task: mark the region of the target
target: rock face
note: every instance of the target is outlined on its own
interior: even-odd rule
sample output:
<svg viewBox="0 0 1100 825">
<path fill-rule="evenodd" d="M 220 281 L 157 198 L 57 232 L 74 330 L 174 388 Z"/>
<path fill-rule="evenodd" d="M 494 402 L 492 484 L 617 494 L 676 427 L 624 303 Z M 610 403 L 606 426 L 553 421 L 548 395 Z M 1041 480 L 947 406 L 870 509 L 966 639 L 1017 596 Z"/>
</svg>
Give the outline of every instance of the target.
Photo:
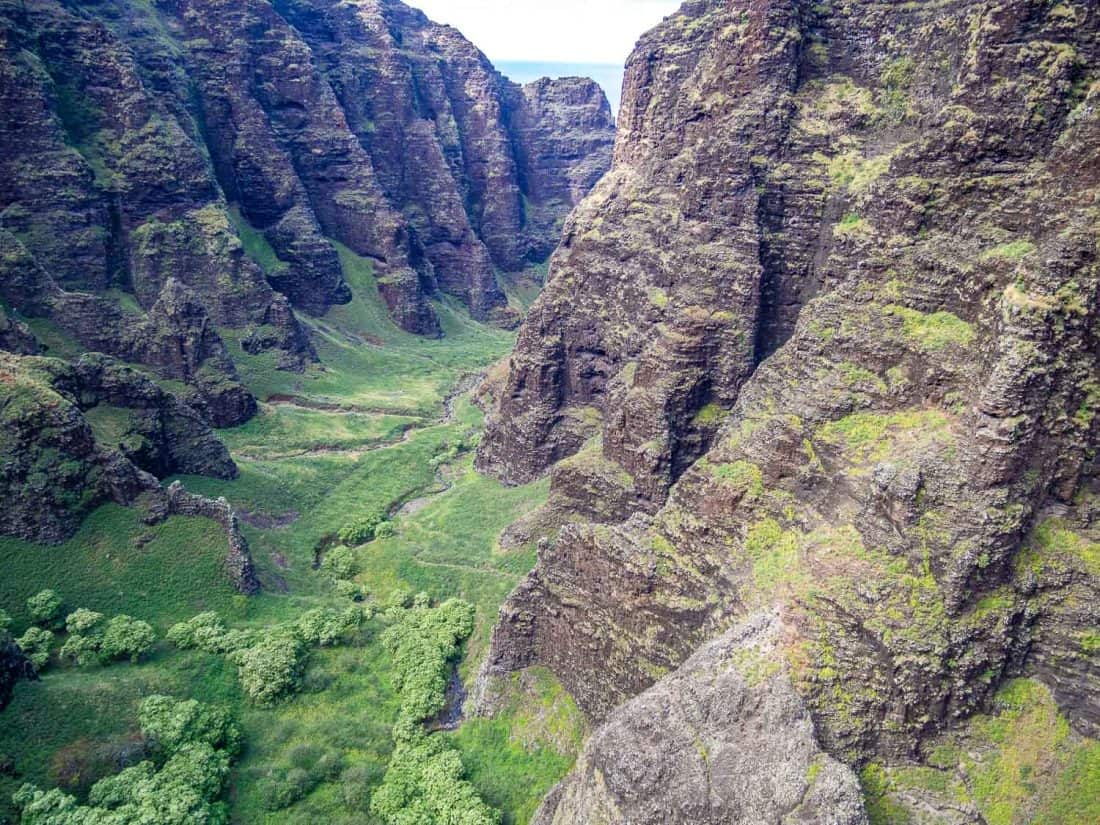
<svg viewBox="0 0 1100 825">
<path fill-rule="evenodd" d="M 534 825 L 570 825 L 599 822 L 609 825 L 665 825 L 670 822 L 706 825 L 863 825 L 867 823 L 857 778 L 851 770 L 822 752 L 816 741 L 810 713 L 773 657 L 782 637 L 777 616 L 760 615 L 702 647 L 677 671 L 616 710 L 591 737 L 572 775 L 551 793 L 534 820 Z"/>
<path fill-rule="evenodd" d="M 61 542 L 73 534 L 86 513 L 105 500 L 129 505 L 141 495 L 160 491 L 156 478 L 179 473 L 231 478 L 238 472 L 227 451 L 198 413 L 134 370 L 100 355 L 86 355 L 73 365 L 57 360 L 0 353 L 0 417 L 3 421 L 3 435 L 0 439 L 0 476 L 5 504 L 0 517 L 1 534 L 47 543 Z"/>
<path fill-rule="evenodd" d="M 523 327 L 479 453 L 479 466 L 515 482 L 553 470 L 552 509 L 569 523 L 540 552 L 538 567 L 503 607 L 483 677 L 538 664 L 549 665 L 597 722 L 683 664 L 699 646 L 758 609 L 777 607 L 789 632 L 783 656 L 826 752 L 848 763 L 922 761 L 928 738 L 985 707 L 1005 678 L 1024 673 L 1045 680 L 1075 730 L 1095 737 L 1100 719 L 1100 663 L 1090 635 L 1096 625 L 1100 416 L 1100 273 L 1096 203 L 1100 185 L 1100 19 L 1089 4 L 1008 0 L 904 6 L 852 0 L 822 4 L 799 0 L 694 0 L 643 39 L 629 63 L 614 167 L 569 219 L 546 288 Z M 576 799 L 608 793 L 585 767 Z"/>
<path fill-rule="evenodd" d="M 312 352 L 280 293 L 297 309 L 316 316 L 351 297 L 334 242 L 373 261 L 381 292 L 398 323 L 412 332 L 440 334 L 429 298 L 441 290 L 463 300 L 477 319 L 509 324 L 517 322 L 496 280 L 496 268 L 511 272 L 546 257 L 556 241 L 559 222 L 609 165 L 614 123 L 599 88 L 582 81 L 555 82 L 533 97 L 505 80 L 467 40 L 394 0 L 349 3 L 185 0 L 152 4 L 115 0 L 6 2 L 0 3 L 0 218 L 5 245 L 43 269 L 55 292 L 83 294 L 117 290 L 152 315 L 172 278 L 188 289 L 209 317 L 205 334 L 216 337 L 213 326 L 244 331 L 253 348 L 278 349 L 285 368 L 300 369 Z M 13 304 L 24 315 L 46 314 L 85 346 L 130 358 L 116 341 L 125 330 L 91 328 L 58 309 L 54 300 Z M 94 304 L 94 314 L 119 313 L 117 295 Z"/>
<path fill-rule="evenodd" d="M 4 710 L 10 702 L 14 688 L 15 683 L 23 679 L 36 679 L 36 674 L 34 668 L 6 630 L 0 630 L 0 711 Z"/>
</svg>

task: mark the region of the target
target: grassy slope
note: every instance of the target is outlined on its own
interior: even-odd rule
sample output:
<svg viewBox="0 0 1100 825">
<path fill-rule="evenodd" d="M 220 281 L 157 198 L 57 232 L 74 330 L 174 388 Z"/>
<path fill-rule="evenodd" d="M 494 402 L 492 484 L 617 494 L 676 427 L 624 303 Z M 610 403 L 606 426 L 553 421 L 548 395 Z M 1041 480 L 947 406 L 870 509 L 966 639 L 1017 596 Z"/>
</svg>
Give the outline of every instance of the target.
<svg viewBox="0 0 1100 825">
<path fill-rule="evenodd" d="M 299 404 L 264 404 L 258 418 L 223 435 L 243 471 L 235 482 L 185 477 L 188 488 L 210 495 L 223 495 L 265 527 L 245 526 L 266 592 L 251 601 L 234 595 L 219 576 L 224 539 L 210 522 L 180 519 L 147 529 L 132 511 L 112 506 L 96 511 L 73 540 L 59 549 L 0 540 L 0 605 L 25 626 L 24 599 L 45 586 L 62 592 L 68 607 L 85 606 L 109 613 L 125 612 L 149 620 L 162 632 L 172 623 L 206 609 L 218 610 L 232 624 L 258 626 L 288 620 L 315 606 L 341 604 L 327 578 L 313 570 L 314 551 L 355 514 L 395 511 L 417 498 L 416 511 L 398 519 L 394 536 L 359 549 L 362 583 L 371 597 L 383 603 L 397 592 L 426 590 L 434 597 L 462 596 L 478 606 L 478 622 L 461 672 L 471 679 L 500 603 L 534 562 L 533 550 L 502 554 L 495 541 L 504 527 L 545 499 L 546 483 L 510 489 L 473 472 L 469 450 L 481 431 L 481 413 L 463 398 L 444 416 L 444 400 L 462 377 L 486 368 L 510 350 L 512 334 L 476 325 L 454 305 L 438 305 L 447 338 L 429 342 L 398 330 L 385 315 L 367 262 L 342 249 L 341 258 L 357 299 L 311 324 L 322 364 L 301 375 L 277 372 L 270 356 L 241 356 L 242 376 L 261 399 L 292 395 Z M 312 653 L 303 694 L 272 709 L 251 707 L 242 699 L 233 670 L 218 657 L 175 651 L 164 644 L 144 663 L 81 671 L 53 665 L 38 684 L 21 684 L 0 728 L 0 753 L 14 757 L 23 780 L 51 785 L 63 750 L 115 742 L 134 732 L 137 699 L 155 690 L 234 705 L 244 724 L 248 746 L 232 782 L 235 823 L 371 822 L 361 806 L 387 763 L 396 706 L 387 658 L 376 638 L 381 625 L 372 622 L 350 646 Z M 518 731 L 530 714 L 518 710 L 502 720 L 478 725 L 453 737 L 476 782 L 510 822 L 525 822 L 540 797 L 569 768 L 573 750 L 550 746 Z M 346 773 L 324 782 L 291 808 L 271 813 L 264 808 L 264 783 L 282 777 L 316 745 L 338 756 Z M 567 701 L 548 687 L 527 702 L 535 708 Z M 5 815 L 15 780 L 0 777 L 0 822 Z M 139 550 L 132 539 L 149 532 L 156 538 Z"/>
</svg>

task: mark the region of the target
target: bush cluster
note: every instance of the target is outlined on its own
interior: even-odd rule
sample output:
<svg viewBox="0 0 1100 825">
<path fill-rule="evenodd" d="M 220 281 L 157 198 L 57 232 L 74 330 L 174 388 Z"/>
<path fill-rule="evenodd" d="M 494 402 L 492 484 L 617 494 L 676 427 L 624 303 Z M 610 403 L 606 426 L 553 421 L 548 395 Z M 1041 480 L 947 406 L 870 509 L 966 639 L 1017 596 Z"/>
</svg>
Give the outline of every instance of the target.
<svg viewBox="0 0 1100 825">
<path fill-rule="evenodd" d="M 354 547 L 367 543 L 376 537 L 380 528 L 386 521 L 386 516 L 379 514 L 372 514 L 358 517 L 344 525 L 337 533 L 338 538 L 342 544 Z"/>
<path fill-rule="evenodd" d="M 338 581 L 346 581 L 352 579 L 359 571 L 358 563 L 353 549 L 345 545 L 335 546 L 326 551 L 321 563 L 321 569 Z"/>
<path fill-rule="evenodd" d="M 476 790 L 467 780 L 459 755 L 444 738 L 426 735 L 422 723 L 436 714 L 445 706 L 447 680 L 461 644 L 471 635 L 474 624 L 474 609 L 468 602 L 452 599 L 433 609 L 424 594 L 419 594 L 406 612 L 395 606 L 389 614 L 395 621 L 381 637 L 394 662 L 394 683 L 401 700 L 400 717 L 394 729 L 395 748 L 381 786 L 371 797 L 371 812 L 389 825 L 442 825 L 459 822 L 465 825 L 499 825 L 502 817 L 480 798 Z"/>
<path fill-rule="evenodd" d="M 30 784 L 24 785 L 13 797 L 24 825 L 176 825 L 225 825 L 229 820 L 226 806 L 218 800 L 224 790 L 232 759 L 238 754 L 241 734 L 226 712 L 193 701 L 179 702 L 164 696 L 151 696 L 142 703 L 139 714 L 143 734 L 155 745 L 157 756 L 94 784 L 89 793 L 87 805 L 79 805 L 75 798 L 58 789 L 44 792 Z"/>
<path fill-rule="evenodd" d="M 156 635 L 151 625 L 124 614 L 106 620 L 102 614 L 79 608 L 67 617 L 65 625 L 68 636 L 60 652 L 62 658 L 70 660 L 81 666 L 92 664 L 128 659 L 135 663 L 152 648 L 156 640 Z"/>
<path fill-rule="evenodd" d="M 452 598 L 435 609 L 428 606 L 426 596 L 421 595 L 399 620 L 384 632 L 382 641 L 392 658 L 394 669 L 394 685 L 401 698 L 401 715 L 410 722 L 421 722 L 435 715 L 444 707 L 447 682 L 461 643 L 473 632 L 474 608 L 466 602 Z"/>
<path fill-rule="evenodd" d="M 309 794 L 322 782 L 333 780 L 340 776 L 343 766 L 342 756 L 336 750 L 324 750 L 318 746 L 303 744 L 292 748 L 289 755 L 289 767 L 274 771 L 261 782 L 260 788 L 264 806 L 268 811 L 277 811 L 288 807 Z"/>
<path fill-rule="evenodd" d="M 359 627 L 367 613 L 364 608 L 352 606 L 343 611 L 320 609 L 308 611 L 295 622 L 268 629 L 262 633 L 228 629 L 217 613 L 204 613 L 171 627 L 166 638 L 180 649 L 195 649 L 224 656 L 238 668 L 238 677 L 242 687 L 251 699 L 259 704 L 270 704 L 301 689 L 308 645 L 332 646 Z"/>
<path fill-rule="evenodd" d="M 54 635 L 51 631 L 38 627 L 30 627 L 21 637 L 16 640 L 16 645 L 21 649 L 36 671 L 42 670 L 48 663 Z"/>
</svg>

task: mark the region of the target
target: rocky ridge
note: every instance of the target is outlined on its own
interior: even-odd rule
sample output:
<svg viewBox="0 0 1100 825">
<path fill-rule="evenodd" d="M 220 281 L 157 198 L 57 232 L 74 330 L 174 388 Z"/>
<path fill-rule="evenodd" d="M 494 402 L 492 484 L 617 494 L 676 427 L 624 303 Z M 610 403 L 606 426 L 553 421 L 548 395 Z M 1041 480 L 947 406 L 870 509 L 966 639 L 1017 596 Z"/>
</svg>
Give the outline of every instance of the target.
<svg viewBox="0 0 1100 825">
<path fill-rule="evenodd" d="M 856 0 L 817 4 L 794 0 L 692 1 L 643 39 L 630 60 L 613 169 L 569 219 L 546 288 L 523 327 L 507 373 L 489 389 L 496 399 L 478 463 L 510 481 L 525 481 L 552 470 L 551 518 L 570 522 L 540 548 L 538 567 L 504 606 L 481 681 L 538 663 L 552 668 L 599 728 L 595 754 L 617 754 L 632 734 L 615 709 L 651 688 L 683 692 L 691 653 L 761 609 L 778 609 L 786 635 L 764 661 L 785 671 L 810 711 L 816 736 L 828 754 L 861 770 L 882 763 L 928 767 L 936 737 L 993 706 L 1000 685 L 1021 674 L 1044 681 L 1077 736 L 1096 737 L 1100 720 L 1100 662 L 1097 658 L 1097 480 L 1100 283 L 1097 200 L 1100 183 L 1100 18 L 1091 4 L 1012 1 L 897 5 Z M 617 758 L 594 774 L 585 759 L 566 786 L 571 821 L 588 822 L 634 801 L 606 777 L 629 766 Z M 935 791 L 922 787 L 897 802 L 915 815 L 939 805 Z"/>
<path fill-rule="evenodd" d="M 250 353 L 274 348 L 286 369 L 301 369 L 312 353 L 291 308 L 316 316 L 350 297 L 335 243 L 373 262 L 378 286 L 396 321 L 407 330 L 432 335 L 441 332 L 429 299 L 443 292 L 463 300 L 476 318 L 508 325 L 518 321 L 497 281 L 496 269 L 514 272 L 549 255 L 564 216 L 609 165 L 614 126 L 605 97 L 591 81 L 555 81 L 533 98 L 498 74 L 487 59 L 453 29 L 436 25 L 396 0 L 219 3 L 202 0 L 141 4 L 118 0 L 9 2 L 0 3 L 0 147 L 0 224 L 6 259 L 22 271 L 36 264 L 66 299 L 111 321 L 96 333 L 50 301 L 5 300 L 26 317 L 47 316 L 85 346 L 159 367 L 158 352 L 128 353 L 117 293 L 132 297 L 142 313 L 152 313 L 172 277 L 190 289 L 209 316 L 208 327 L 243 331 Z M 189 334 L 164 330 L 167 342 L 187 346 Z"/>
</svg>

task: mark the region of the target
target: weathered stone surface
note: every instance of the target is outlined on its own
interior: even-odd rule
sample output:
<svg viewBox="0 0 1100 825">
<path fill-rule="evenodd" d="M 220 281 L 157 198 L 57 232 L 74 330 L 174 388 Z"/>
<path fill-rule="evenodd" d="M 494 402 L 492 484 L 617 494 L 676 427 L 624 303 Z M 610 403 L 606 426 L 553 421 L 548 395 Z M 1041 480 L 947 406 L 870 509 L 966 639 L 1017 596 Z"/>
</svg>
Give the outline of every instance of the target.
<svg viewBox="0 0 1100 825">
<path fill-rule="evenodd" d="M 39 344 L 25 324 L 8 316 L 0 306 L 0 349 L 17 354 L 30 355 L 39 354 L 40 350 Z"/>
<path fill-rule="evenodd" d="M 237 471 L 225 448 L 197 413 L 135 370 L 98 355 L 86 355 L 73 366 L 59 360 L 0 353 L 0 415 L 4 424 L 0 442 L 0 477 L 5 505 L 0 516 L 0 533 L 47 543 L 61 542 L 75 531 L 84 515 L 98 504 L 111 500 L 124 504 L 159 488 L 155 477 L 184 472 L 232 479 Z M 104 413 L 111 422 L 115 443 L 100 443 L 88 417 Z"/>
<path fill-rule="evenodd" d="M 552 668 L 589 716 L 602 721 L 731 625 L 762 608 L 778 606 L 790 635 L 785 648 L 792 681 L 811 710 L 824 749 L 846 762 L 921 760 L 923 742 L 987 706 L 997 686 L 1012 675 L 1034 674 L 1047 681 L 1074 729 L 1095 735 L 1100 694 L 1092 636 L 1097 581 L 1095 517 L 1100 289 L 1096 201 L 1100 184 L 1100 53 L 1096 15 L 1017 0 L 906 6 L 866 2 L 700 2 L 692 2 L 643 39 L 630 61 L 614 167 L 569 220 L 545 290 L 521 331 L 477 461 L 511 482 L 528 480 L 556 465 L 552 504 L 572 521 L 541 549 L 537 567 L 504 606 L 482 677 L 542 663 Z"/>
<path fill-rule="evenodd" d="M 199 516 L 213 520 L 222 526 L 227 533 L 228 547 L 225 565 L 227 575 L 238 591 L 245 595 L 256 595 L 260 590 L 260 583 L 256 573 L 248 542 L 241 531 L 237 514 L 225 498 L 215 500 L 187 492 L 179 481 L 170 485 L 166 492 L 161 513 L 167 515 Z"/>
<path fill-rule="evenodd" d="M 11 232 L 59 289 L 77 293 L 119 288 L 151 311 L 172 277 L 194 291 L 215 324 L 236 329 L 265 327 L 278 315 L 281 333 L 250 335 L 251 346 L 269 345 L 282 351 L 282 367 L 299 370 L 311 354 L 293 314 L 273 310 L 276 289 L 296 308 L 317 316 L 351 297 L 334 241 L 373 261 L 381 293 L 402 328 L 427 335 L 442 334 L 429 299 L 441 290 L 462 299 L 476 318 L 508 326 L 519 321 L 497 282 L 496 268 L 512 271 L 546 258 L 557 239 L 560 221 L 609 166 L 614 127 L 604 96 L 590 81 L 541 82 L 527 94 L 500 76 L 483 55 L 454 29 L 438 25 L 396 0 L 366 0 L 337 4 L 324 0 L 217 2 L 197 0 L 148 5 L 116 0 L 5 2 L 0 4 L 0 227 Z M 244 233 L 255 233 L 271 254 L 247 257 L 230 220 L 229 203 Z M 19 303 L 20 312 L 35 314 L 33 303 Z"/>
<path fill-rule="evenodd" d="M 10 702 L 14 688 L 16 682 L 25 679 L 36 679 L 36 674 L 33 667 L 7 631 L 0 630 L 0 711 L 3 711 Z"/>
<path fill-rule="evenodd" d="M 702 647 L 676 672 L 615 711 L 591 737 L 574 771 L 549 797 L 533 821 L 537 825 L 777 825 L 865 825 L 867 821 L 855 773 L 819 749 L 810 713 L 777 660 L 783 632 L 777 616 L 762 614 Z"/>
</svg>

